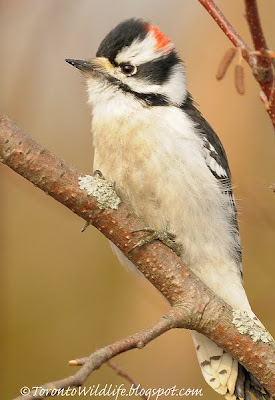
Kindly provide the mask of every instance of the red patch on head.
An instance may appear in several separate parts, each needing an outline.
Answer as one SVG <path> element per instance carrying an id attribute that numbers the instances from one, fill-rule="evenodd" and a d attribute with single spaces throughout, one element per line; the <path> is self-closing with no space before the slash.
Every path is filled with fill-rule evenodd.
<path id="1" fill-rule="evenodd" d="M 147 25 L 147 30 L 148 32 L 152 32 L 154 37 L 156 41 L 155 49 L 158 50 L 162 49 L 166 49 L 166 51 L 170 51 L 171 47 L 171 41 L 167 38 L 165 34 L 161 32 L 159 28 L 150 24 Z"/>

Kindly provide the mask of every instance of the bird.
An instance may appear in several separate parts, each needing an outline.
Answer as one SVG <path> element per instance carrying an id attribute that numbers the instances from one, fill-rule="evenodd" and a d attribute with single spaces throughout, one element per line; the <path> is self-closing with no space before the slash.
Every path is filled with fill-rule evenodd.
<path id="1" fill-rule="evenodd" d="M 256 319 L 249 304 L 243 285 L 241 244 L 238 226 L 236 205 L 232 189 L 230 169 L 225 151 L 218 136 L 200 112 L 187 87 L 185 67 L 171 40 L 156 25 L 137 18 L 132 18 L 120 23 L 108 33 L 99 46 L 95 57 L 86 60 L 66 59 L 67 62 L 81 71 L 87 81 L 88 102 L 91 106 L 94 155 L 94 170 L 98 170 L 106 177 L 115 183 L 116 191 L 123 202 L 132 206 L 137 216 L 155 232 L 171 232 L 182 249 L 180 256 L 183 262 L 217 295 L 235 309 L 246 311 L 252 318 Z M 270 399 L 269 394 L 255 378 L 233 358 L 209 339 L 192 330 L 192 337 L 203 376 L 209 385 L 228 400 L 249 400 L 251 392 L 259 399 Z M 134 265 L 113 245 L 115 252 L 122 263 L 135 270 Z"/>

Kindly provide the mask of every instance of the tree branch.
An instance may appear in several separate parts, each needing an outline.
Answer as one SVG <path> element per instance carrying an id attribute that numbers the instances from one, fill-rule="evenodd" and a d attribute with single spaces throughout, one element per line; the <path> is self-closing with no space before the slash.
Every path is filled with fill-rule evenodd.
<path id="1" fill-rule="evenodd" d="M 20 400 L 41 399 L 53 395 L 53 389 L 58 389 L 82 386 L 93 371 L 99 369 L 102 364 L 120 354 L 135 348 L 141 349 L 152 340 L 169 330 L 176 327 L 181 319 L 179 314 L 172 310 L 153 325 L 152 326 L 126 338 L 104 347 L 96 351 L 87 357 L 75 360 L 71 360 L 69 363 L 70 366 L 81 366 L 81 368 L 73 375 L 57 381 L 44 384 L 39 386 L 41 392 L 34 390 L 27 395 L 18 397 L 13 400 Z"/>
<path id="2" fill-rule="evenodd" d="M 233 27 L 213 0 L 198 0 L 211 16 L 233 44 L 241 49 L 243 58 L 245 59 L 251 68 L 254 76 L 256 80 L 259 84 L 265 96 L 265 106 L 275 130 L 275 94 L 274 96 L 275 87 L 274 66 L 271 53 L 267 47 L 266 41 L 261 27 L 256 0 L 245 0 L 246 11 L 246 15 L 252 37 L 256 51 L 252 51 L 248 45 Z M 260 99 L 264 99 L 262 95 Z"/>
<path id="3" fill-rule="evenodd" d="M 130 383 L 136 388 L 139 388 L 140 386 L 129 374 L 114 362 L 110 360 L 106 362 L 107 365 L 114 370 L 117 374 L 125 379 Z M 149 397 L 145 395 L 139 395 L 145 400 L 149 400 Z"/>
<path id="4" fill-rule="evenodd" d="M 118 210 L 99 210 L 96 198 L 88 195 L 86 191 L 80 189 L 78 181 L 80 174 L 75 170 L 68 166 L 54 154 L 42 147 L 19 128 L 7 116 L 1 116 L 0 121 L 0 160 L 21 175 L 98 229 L 122 251 L 137 267 L 144 276 L 159 290 L 172 306 L 169 323 L 164 317 L 152 328 L 155 332 L 152 338 L 174 327 L 178 327 L 196 330 L 209 338 L 240 362 L 248 370 L 254 375 L 271 394 L 275 396 L 275 349 L 274 342 L 266 343 L 262 341 L 257 341 L 249 334 L 241 334 L 233 320 L 233 311 L 231 307 L 218 297 L 189 269 L 180 260 L 169 248 L 159 242 L 155 242 L 129 252 L 130 248 L 137 243 L 141 234 L 133 232 L 143 228 L 144 224 L 134 216 L 134 211 L 121 202 Z M 99 360 L 93 365 L 92 370 L 99 367 L 102 363 L 120 353 L 136 346 L 134 339 L 127 338 L 112 345 L 97 351 L 94 356 L 74 361 L 78 365 L 95 358 Z M 74 381 L 73 376 L 47 385 L 65 385 L 71 378 L 76 385 L 83 381 Z M 142 333 L 143 338 L 138 341 L 140 347 L 148 342 L 148 337 L 145 329 Z M 89 367 L 84 364 L 81 374 L 88 376 Z"/>
<path id="5" fill-rule="evenodd" d="M 213 18 L 220 28 L 226 35 L 235 47 L 241 47 L 243 56 L 249 63 L 249 53 L 252 51 L 248 45 L 231 24 L 213 0 L 198 0 L 202 5 L 208 12 L 212 18 Z"/>
<path id="6" fill-rule="evenodd" d="M 263 32 L 258 11 L 257 1 L 255 0 L 245 0 L 246 14 L 247 21 L 249 25 L 250 30 L 254 45 L 255 50 L 259 50 L 260 51 L 266 49 L 267 49 L 267 45 Z"/>

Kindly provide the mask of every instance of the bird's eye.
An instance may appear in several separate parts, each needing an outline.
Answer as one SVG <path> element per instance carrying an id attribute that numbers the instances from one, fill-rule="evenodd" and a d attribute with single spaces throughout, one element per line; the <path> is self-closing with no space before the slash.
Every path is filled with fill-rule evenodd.
<path id="1" fill-rule="evenodd" d="M 131 64 L 126 64 L 127 63 L 123 64 L 120 64 L 120 68 L 123 73 L 127 76 L 131 76 L 135 74 L 137 72 L 137 68 L 136 66 Z"/>

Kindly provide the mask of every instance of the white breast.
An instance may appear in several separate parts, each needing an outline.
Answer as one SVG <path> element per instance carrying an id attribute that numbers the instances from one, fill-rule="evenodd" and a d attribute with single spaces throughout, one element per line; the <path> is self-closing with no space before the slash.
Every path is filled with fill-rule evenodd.
<path id="1" fill-rule="evenodd" d="M 195 131 L 192 121 L 177 107 L 145 107 L 131 97 L 127 97 L 119 92 L 113 97 L 104 92 L 106 102 L 99 101 L 94 105 L 92 126 L 95 150 L 94 169 L 98 169 L 110 180 L 115 182 L 118 193 L 124 201 L 130 203 L 139 217 L 151 228 L 173 232 L 183 247 L 182 260 L 191 268 L 218 294 L 233 306 L 248 304 L 241 282 L 238 267 L 232 256 L 234 244 L 229 208 L 216 180 L 206 165 L 202 140 Z"/>

